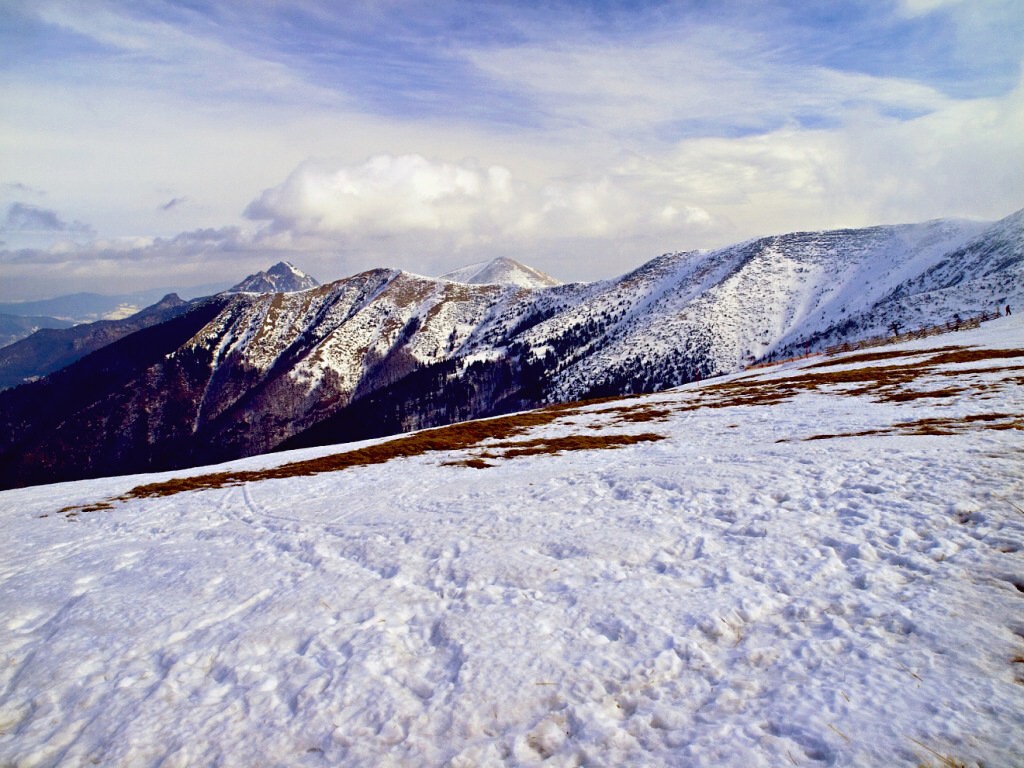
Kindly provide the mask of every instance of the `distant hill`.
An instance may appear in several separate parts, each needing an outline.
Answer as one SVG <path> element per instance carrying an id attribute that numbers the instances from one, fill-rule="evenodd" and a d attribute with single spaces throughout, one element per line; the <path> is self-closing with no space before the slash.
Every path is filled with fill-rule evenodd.
<path id="1" fill-rule="evenodd" d="M 186 300 L 197 297 L 212 295 L 224 289 L 224 283 L 212 283 L 197 286 L 156 288 L 135 292 L 111 295 L 87 292 L 64 295 L 49 299 L 20 302 L 0 302 L 0 314 L 23 316 L 44 316 L 76 323 L 85 323 L 100 320 L 116 320 L 123 319 L 159 301 L 166 295 L 174 293 Z"/>
<path id="2" fill-rule="evenodd" d="M 43 316 L 0 314 L 0 349 L 30 335 L 36 331 L 43 328 L 57 329 L 70 327 L 73 322 L 52 317 Z"/>

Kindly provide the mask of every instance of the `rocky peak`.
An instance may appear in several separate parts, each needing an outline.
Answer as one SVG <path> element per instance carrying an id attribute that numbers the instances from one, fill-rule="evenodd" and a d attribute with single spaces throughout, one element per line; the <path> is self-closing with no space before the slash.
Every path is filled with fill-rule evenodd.
<path id="1" fill-rule="evenodd" d="M 312 277 L 306 274 L 287 261 L 283 261 L 274 265 L 267 270 L 256 273 L 247 277 L 239 283 L 226 291 L 228 293 L 285 293 L 305 290 L 319 286 L 319 282 Z"/>

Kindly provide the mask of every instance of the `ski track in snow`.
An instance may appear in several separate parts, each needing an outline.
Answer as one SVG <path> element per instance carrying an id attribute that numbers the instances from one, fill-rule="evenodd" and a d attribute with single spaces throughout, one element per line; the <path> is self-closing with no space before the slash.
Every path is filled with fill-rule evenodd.
<path id="1" fill-rule="evenodd" d="M 115 504 L 114 509 L 64 518 L 58 508 L 111 497 L 155 476 L 88 481 L 0 492 L 0 766 L 99 765 L 223 766 L 438 765 L 918 766 L 938 759 L 926 749 L 991 766 L 1024 765 L 1024 478 L 1020 430 L 973 430 L 950 436 L 887 435 L 801 441 L 811 435 L 885 428 L 911 419 L 1022 411 L 1019 358 L 972 365 L 1016 369 L 1011 376 L 988 372 L 975 378 L 1008 382 L 983 398 L 876 402 L 869 397 L 805 392 L 782 404 L 675 411 L 664 421 L 617 425 L 606 404 L 590 406 L 528 436 L 655 430 L 669 439 L 618 449 L 515 458 L 485 470 L 441 465 L 447 456 L 432 454 L 337 472 Z M 969 332 L 904 345 L 924 349 L 951 343 L 1024 348 L 1024 325 L 1014 316 Z M 340 450 L 324 448 L 234 462 L 230 467 L 263 467 Z M 628 403 L 671 404 L 701 388 L 690 386 Z M 797 365 L 760 373 L 782 378 Z"/>

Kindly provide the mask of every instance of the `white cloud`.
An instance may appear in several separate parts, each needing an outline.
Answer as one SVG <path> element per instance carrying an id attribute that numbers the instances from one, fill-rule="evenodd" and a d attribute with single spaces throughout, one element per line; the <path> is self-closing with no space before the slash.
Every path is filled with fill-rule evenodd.
<path id="1" fill-rule="evenodd" d="M 510 170 L 502 166 L 482 167 L 471 161 L 456 163 L 428 159 L 419 155 L 378 155 L 357 166 L 308 161 L 295 170 L 281 185 L 264 191 L 246 210 L 248 218 L 270 222 L 271 232 L 290 232 L 296 235 L 341 235 L 351 240 L 420 233 L 446 234 L 456 247 L 474 247 L 502 238 L 549 240 L 570 237 L 591 238 L 622 235 L 639 226 L 654 227 L 678 223 L 697 224 L 708 221 L 708 214 L 682 202 L 674 209 L 685 214 L 665 217 L 666 199 L 650 199 L 632 178 L 603 175 L 592 179 L 547 182 L 539 186 L 516 180 Z"/>
<path id="2" fill-rule="evenodd" d="M 502 166 L 479 168 L 472 165 L 430 161 L 419 155 L 378 155 L 359 165 L 331 166 L 310 161 L 296 169 L 281 185 L 265 191 L 246 210 L 247 217 L 272 221 L 276 229 L 288 229 L 303 233 L 345 233 L 386 234 L 419 230 L 457 232 L 472 230 L 491 230 L 502 225 L 515 194 L 510 171 Z"/>

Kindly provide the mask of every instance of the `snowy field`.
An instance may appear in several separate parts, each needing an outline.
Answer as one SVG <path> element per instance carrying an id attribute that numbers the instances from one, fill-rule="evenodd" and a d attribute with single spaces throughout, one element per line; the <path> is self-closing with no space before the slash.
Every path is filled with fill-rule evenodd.
<path id="1" fill-rule="evenodd" d="M 529 424 L 499 419 L 495 438 L 420 452 L 410 438 L 378 442 L 349 469 L 311 474 L 300 464 L 271 480 L 260 470 L 350 450 L 340 446 L 251 459 L 212 470 L 81 482 L 0 492 L 0 766 L 458 766 L 525 765 L 817 766 L 1024 765 L 1024 326 L 1019 314 L 970 330 L 874 351 L 888 356 L 819 359 L 641 398 L 549 411 Z M 197 492 L 180 483 L 131 492 L 142 483 L 229 470 Z M 386 461 L 391 446 L 408 446 Z"/>

